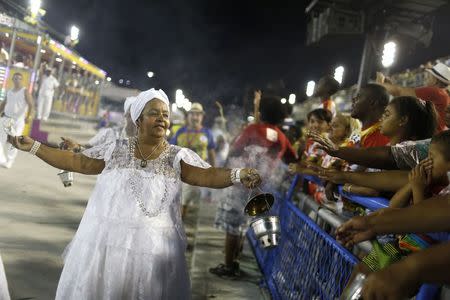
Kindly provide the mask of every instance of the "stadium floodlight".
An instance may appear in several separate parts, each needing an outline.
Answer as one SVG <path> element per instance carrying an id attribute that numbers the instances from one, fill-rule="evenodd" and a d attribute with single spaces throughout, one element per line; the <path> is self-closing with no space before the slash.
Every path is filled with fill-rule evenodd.
<path id="1" fill-rule="evenodd" d="M 390 42 L 385 43 L 383 51 L 382 59 L 382 63 L 383 67 L 387 68 L 391 66 L 394 62 L 397 48 L 397 46 L 395 42 L 390 41 Z"/>
<path id="2" fill-rule="evenodd" d="M 70 34 L 70 38 L 72 41 L 76 41 L 78 40 L 80 31 L 78 27 L 74 25 L 72 26 L 71 27 Z"/>
<path id="3" fill-rule="evenodd" d="M 315 84 L 315 82 L 314 81 L 310 81 L 307 83 L 306 94 L 309 98 L 310 97 L 314 94 Z"/>
<path id="4" fill-rule="evenodd" d="M 340 83 L 338 84 L 341 84 L 343 80 L 344 71 L 344 67 L 342 66 L 338 66 L 335 70 L 334 75 L 334 79 Z"/>

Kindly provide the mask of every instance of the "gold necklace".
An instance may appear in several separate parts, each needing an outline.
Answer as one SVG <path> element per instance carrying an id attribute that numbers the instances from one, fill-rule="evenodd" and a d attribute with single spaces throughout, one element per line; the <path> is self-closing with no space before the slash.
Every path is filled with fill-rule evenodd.
<path id="1" fill-rule="evenodd" d="M 139 141 L 137 139 L 136 142 L 137 148 L 142 159 L 141 160 L 140 166 L 143 168 L 147 167 L 147 161 L 158 148 L 164 143 L 164 138 L 152 151 L 145 159 L 144 156 L 141 150 L 139 145 Z"/>

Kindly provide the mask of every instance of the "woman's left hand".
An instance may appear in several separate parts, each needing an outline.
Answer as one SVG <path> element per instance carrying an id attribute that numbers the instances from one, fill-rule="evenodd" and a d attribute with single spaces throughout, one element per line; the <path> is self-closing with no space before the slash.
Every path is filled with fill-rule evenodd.
<path id="1" fill-rule="evenodd" d="M 244 186 L 251 189 L 258 187 L 261 183 L 262 182 L 261 178 L 256 169 L 245 168 L 241 170 L 240 175 L 241 181 Z"/>

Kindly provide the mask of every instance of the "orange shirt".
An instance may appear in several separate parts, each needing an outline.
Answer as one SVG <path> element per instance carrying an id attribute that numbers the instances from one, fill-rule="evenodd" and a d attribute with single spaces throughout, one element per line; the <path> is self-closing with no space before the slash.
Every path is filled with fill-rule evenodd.
<path id="1" fill-rule="evenodd" d="M 389 138 L 381 134 L 380 129 L 381 124 L 382 123 L 378 122 L 374 124 L 365 129 L 361 132 L 361 139 L 360 146 L 363 148 L 376 147 L 388 145 L 390 141 Z"/>

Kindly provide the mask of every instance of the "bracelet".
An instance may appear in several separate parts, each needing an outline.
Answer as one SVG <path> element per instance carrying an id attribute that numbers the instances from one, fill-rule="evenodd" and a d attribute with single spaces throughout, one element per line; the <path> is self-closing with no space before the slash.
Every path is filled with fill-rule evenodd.
<path id="1" fill-rule="evenodd" d="M 32 155 L 36 155 L 37 152 L 41 145 L 41 143 L 37 141 L 34 141 L 32 147 L 29 152 Z"/>
<path id="2" fill-rule="evenodd" d="M 349 194 L 350 193 L 351 193 L 352 184 L 351 184 L 349 185 L 348 186 L 347 190 Z"/>
<path id="3" fill-rule="evenodd" d="M 230 175 L 230 179 L 233 184 L 237 184 L 241 183 L 240 177 L 240 173 L 242 169 L 238 168 L 234 168 L 233 170 L 232 168 Z"/>

